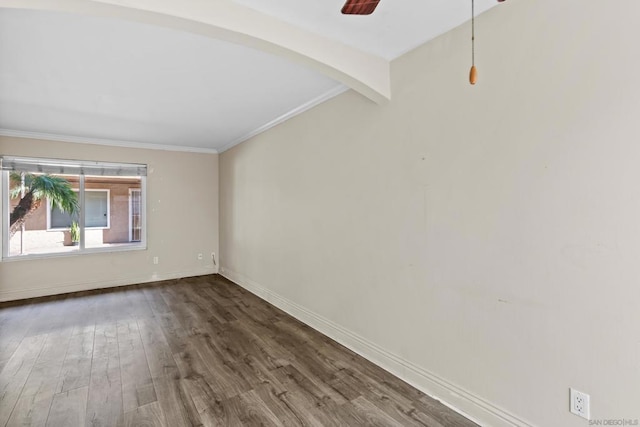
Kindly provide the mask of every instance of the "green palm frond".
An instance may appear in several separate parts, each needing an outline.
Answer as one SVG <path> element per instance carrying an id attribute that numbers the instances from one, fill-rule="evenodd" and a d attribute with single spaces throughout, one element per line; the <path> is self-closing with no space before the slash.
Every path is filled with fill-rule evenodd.
<path id="1" fill-rule="evenodd" d="M 61 177 L 52 175 L 44 175 L 24 174 L 24 182 L 25 192 L 32 192 L 34 200 L 39 200 L 46 197 L 51 201 L 52 207 L 57 207 L 62 211 L 72 214 L 77 212 L 79 208 L 77 193 L 73 191 L 70 182 Z M 20 197 L 22 192 L 21 183 L 22 177 L 20 173 L 14 172 L 10 174 L 12 187 L 10 193 L 11 198 L 15 198 Z"/>
<path id="2" fill-rule="evenodd" d="M 77 193 L 73 191 L 69 182 L 65 179 L 61 177 L 49 175 L 41 175 L 35 176 L 31 175 L 28 180 L 25 176 L 25 182 L 31 190 L 36 200 L 46 197 L 51 201 L 51 205 L 60 209 L 61 211 L 73 214 L 79 209 Z"/>
<path id="3" fill-rule="evenodd" d="M 21 196 L 21 174 L 16 172 L 11 172 L 10 175 L 10 198 L 17 198 Z"/>

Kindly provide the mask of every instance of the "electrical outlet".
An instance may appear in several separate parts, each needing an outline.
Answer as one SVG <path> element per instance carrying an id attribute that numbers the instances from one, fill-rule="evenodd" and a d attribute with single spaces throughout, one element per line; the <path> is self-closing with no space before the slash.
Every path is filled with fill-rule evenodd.
<path id="1" fill-rule="evenodd" d="M 203 260 L 203 255 L 204 254 L 200 253 L 197 255 L 197 259 L 199 260 Z"/>
<path id="2" fill-rule="evenodd" d="M 570 387 L 570 412 L 574 414 L 584 418 L 588 420 L 590 419 L 590 396 L 587 394 L 576 390 Z"/>
<path id="3" fill-rule="evenodd" d="M 154 256 L 153 259 L 153 264 L 155 265 L 159 264 L 159 258 L 156 256 Z"/>

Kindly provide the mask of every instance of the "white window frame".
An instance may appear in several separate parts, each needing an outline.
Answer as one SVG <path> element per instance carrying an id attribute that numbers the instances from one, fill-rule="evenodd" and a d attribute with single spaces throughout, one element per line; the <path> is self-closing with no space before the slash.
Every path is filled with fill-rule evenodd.
<path id="1" fill-rule="evenodd" d="M 120 246 L 98 247 L 85 248 L 85 240 L 84 213 L 81 208 L 79 221 L 80 225 L 80 241 L 79 250 L 67 252 L 20 255 L 9 256 L 9 217 L 10 213 L 9 176 L 9 170 L 0 170 L 0 219 L 2 232 L 0 258 L 0 262 L 11 262 L 25 260 L 80 256 L 88 254 L 147 250 L 147 178 L 146 173 L 147 165 L 136 164 L 65 160 L 49 159 L 4 157 L 0 155 L 0 166 L 5 161 L 22 160 L 42 162 L 44 168 L 66 166 L 100 173 L 101 168 L 112 170 L 123 170 L 130 173 L 118 175 L 105 174 L 104 176 L 134 176 L 140 178 L 141 204 L 141 240 L 137 242 L 129 242 Z M 110 191 L 106 189 L 85 189 L 85 174 L 79 174 L 79 205 L 84 206 L 84 191 Z M 50 230 L 50 205 L 47 199 L 47 230 Z M 110 228 L 110 192 L 108 198 L 108 224 Z M 87 229 L 104 229 L 104 227 L 90 227 Z M 58 231 L 63 231 L 63 229 L 51 229 Z M 94 176 L 93 172 L 86 175 Z"/>
<path id="2" fill-rule="evenodd" d="M 101 230 L 110 229 L 111 208 L 110 189 L 85 189 L 85 192 L 107 192 L 107 225 L 104 227 L 85 227 L 85 229 L 90 230 Z M 48 197 L 47 199 L 47 210 L 46 214 L 47 218 L 47 231 L 62 231 L 69 230 L 69 228 L 51 228 L 51 203 Z M 75 189 L 74 188 L 73 192 L 79 193 L 79 190 Z"/>

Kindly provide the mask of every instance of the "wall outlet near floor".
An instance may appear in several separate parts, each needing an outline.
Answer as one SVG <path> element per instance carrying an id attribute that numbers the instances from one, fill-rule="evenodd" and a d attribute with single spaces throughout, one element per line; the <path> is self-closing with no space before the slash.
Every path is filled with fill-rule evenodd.
<path id="1" fill-rule="evenodd" d="M 197 255 L 197 259 L 199 260 L 203 260 L 203 255 L 204 254 L 200 253 Z"/>
<path id="2" fill-rule="evenodd" d="M 156 256 L 154 256 L 153 259 L 153 264 L 155 265 L 159 264 L 159 258 Z"/>
<path id="3" fill-rule="evenodd" d="M 576 390 L 570 387 L 570 412 L 574 414 L 584 418 L 588 420 L 590 419 L 590 396 L 587 394 Z"/>

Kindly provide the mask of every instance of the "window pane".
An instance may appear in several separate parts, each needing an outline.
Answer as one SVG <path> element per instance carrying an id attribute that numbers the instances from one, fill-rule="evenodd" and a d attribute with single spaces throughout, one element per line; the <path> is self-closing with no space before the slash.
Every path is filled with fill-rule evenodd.
<path id="1" fill-rule="evenodd" d="M 52 207 L 50 215 L 51 229 L 58 229 L 60 228 L 65 229 L 71 227 L 74 218 L 77 222 L 77 215 L 72 216 L 70 213 L 61 211 L 58 207 Z"/>
<path id="2" fill-rule="evenodd" d="M 108 197 L 109 195 L 107 191 L 85 191 L 85 227 L 108 227 Z"/>
<path id="3" fill-rule="evenodd" d="M 141 186 L 141 177 L 105 176 L 85 176 L 85 183 L 85 247 L 90 248 L 103 247 L 115 247 L 136 244 L 140 241 L 132 231 L 130 207 L 131 203 L 131 194 L 133 190 L 140 192 Z"/>
<path id="4" fill-rule="evenodd" d="M 78 246 L 72 240 L 68 229 L 71 224 L 71 215 L 56 209 L 49 211 L 51 196 L 65 194 L 70 198 L 77 198 L 77 192 L 71 191 L 78 188 L 79 177 L 72 175 L 59 175 L 45 174 L 34 172 L 12 173 L 9 186 L 12 191 L 9 208 L 10 224 L 12 219 L 17 226 L 10 230 L 9 247 L 9 256 L 71 252 L 78 250 Z M 22 199 L 24 205 L 30 205 L 24 218 L 23 227 L 19 227 L 20 220 L 15 209 Z M 32 204 L 28 203 L 29 197 L 33 197 Z M 47 226 L 50 220 L 51 229 Z"/>

